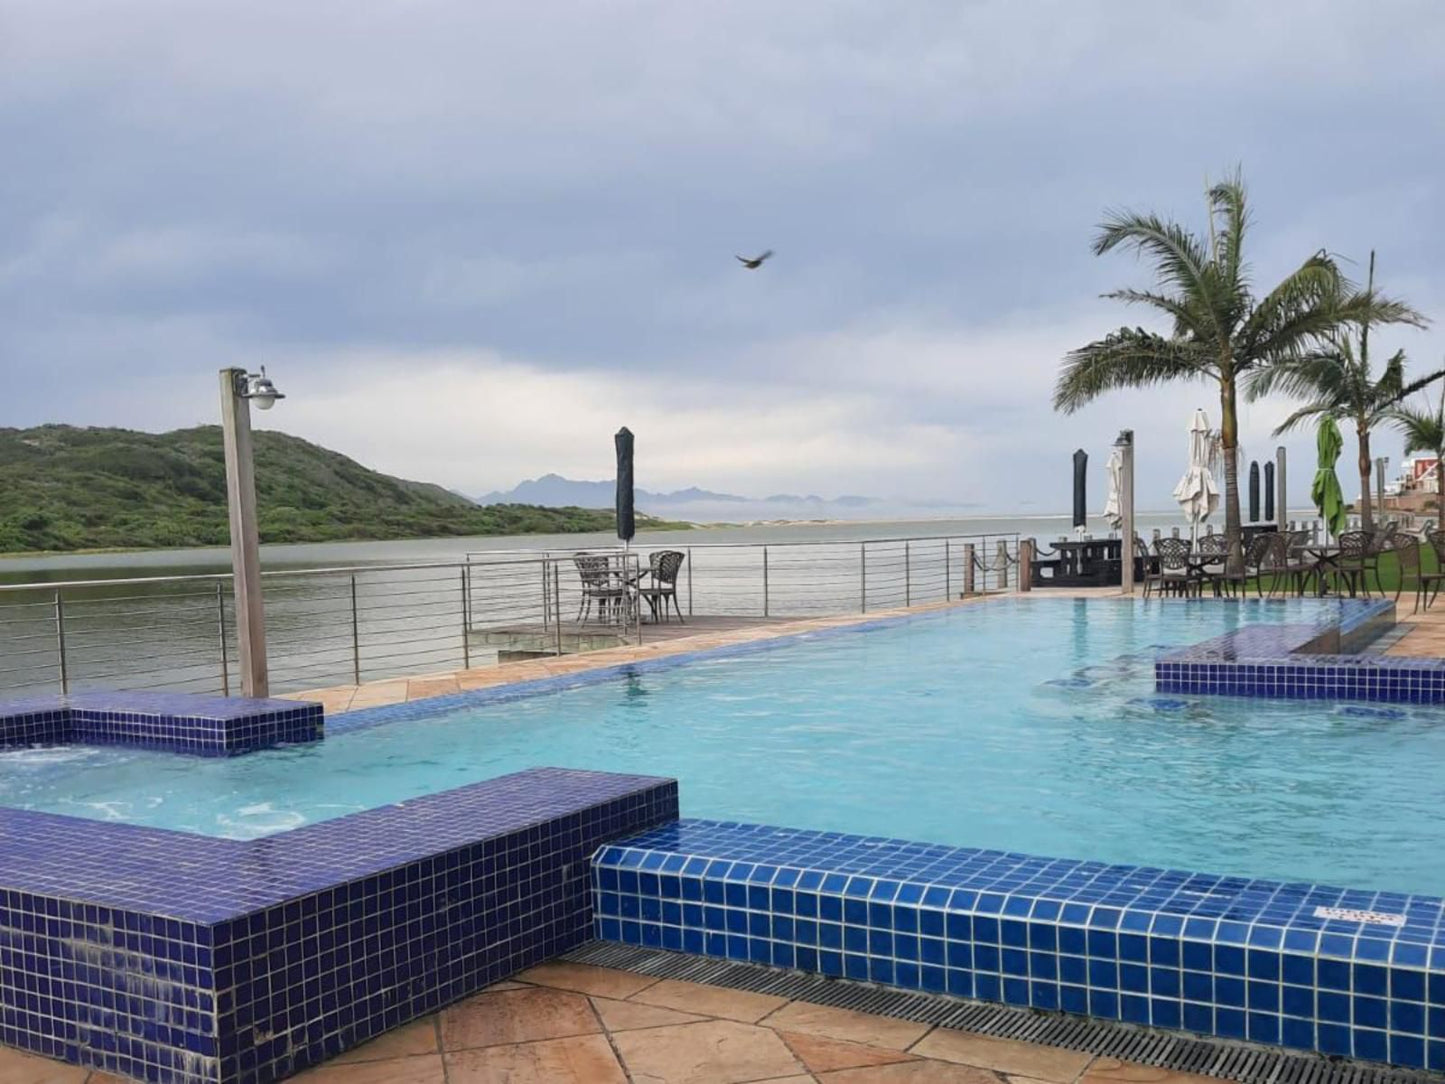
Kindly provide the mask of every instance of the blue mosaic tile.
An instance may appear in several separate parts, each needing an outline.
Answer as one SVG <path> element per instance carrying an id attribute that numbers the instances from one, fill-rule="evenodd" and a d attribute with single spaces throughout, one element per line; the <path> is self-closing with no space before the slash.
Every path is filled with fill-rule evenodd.
<path id="1" fill-rule="evenodd" d="M 123 745 L 196 755 L 230 756 L 279 745 L 321 740 L 325 729 L 321 705 L 288 700 L 211 697 L 172 693 L 104 692 L 0 702 L 0 747 L 41 744 Z"/>
<path id="2" fill-rule="evenodd" d="M 1445 899 L 920 844 L 900 840 L 685 819 L 603 847 L 592 863 L 597 934 L 600 938 L 857 978 L 892 985 L 1421 1067 L 1445 1068 Z"/>
<path id="3" fill-rule="evenodd" d="M 1340 653 L 1359 649 L 1394 622 L 1394 603 L 1390 601 L 1344 600 L 1334 610 L 1313 624 L 1252 625 L 1160 656 L 1155 663 L 1156 691 L 1164 694 L 1219 695 L 1422 704 L 1445 704 L 1445 659 Z"/>
<path id="4" fill-rule="evenodd" d="M 0 1043 L 141 1079 L 216 1084 L 249 1084 L 278 1079 L 582 943 L 592 928 L 588 857 L 608 841 L 676 818 L 677 786 L 671 780 L 558 769 L 536 769 L 246 842 L 0 808 Z"/>

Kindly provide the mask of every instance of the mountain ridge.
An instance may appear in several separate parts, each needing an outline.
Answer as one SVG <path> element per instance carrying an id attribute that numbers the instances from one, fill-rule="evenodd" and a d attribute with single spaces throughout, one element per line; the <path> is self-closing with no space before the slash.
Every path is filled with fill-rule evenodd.
<path id="1" fill-rule="evenodd" d="M 208 425 L 157 434 L 119 428 L 48 425 L 26 429 L 0 428 L 0 553 L 224 545 L 229 543 L 224 464 L 220 426 Z M 300 542 L 602 531 L 615 529 L 613 512 L 575 507 L 540 507 L 511 502 L 486 507 L 436 484 L 399 478 L 369 469 L 344 455 L 277 430 L 259 430 L 254 433 L 258 518 L 262 542 Z M 640 529 L 679 526 L 641 517 Z"/>
<path id="2" fill-rule="evenodd" d="M 905 501 L 847 494 L 827 499 L 818 495 L 778 493 L 762 497 L 748 497 L 693 486 L 665 492 L 638 487 L 635 491 L 635 504 L 640 511 L 701 522 L 743 519 L 819 518 L 852 518 L 910 511 L 960 511 L 979 507 L 973 504 L 943 501 Z M 484 506 L 511 501 L 545 504 L 557 503 L 585 507 L 611 507 L 615 500 L 615 481 L 572 480 L 553 472 L 523 481 L 511 489 L 492 491 L 475 499 Z"/>

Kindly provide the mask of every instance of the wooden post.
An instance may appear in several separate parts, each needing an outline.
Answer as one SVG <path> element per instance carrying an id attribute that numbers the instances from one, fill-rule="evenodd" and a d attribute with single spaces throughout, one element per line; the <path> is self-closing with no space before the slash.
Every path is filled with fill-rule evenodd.
<path id="1" fill-rule="evenodd" d="M 246 377 L 244 369 L 229 368 L 220 370 L 220 388 L 237 629 L 242 696 L 265 697 L 269 695 L 269 687 L 255 493 L 252 437 L 248 401 L 241 395 Z"/>
<path id="2" fill-rule="evenodd" d="M 1120 503 L 1122 540 L 1121 551 L 1121 592 L 1126 595 L 1132 595 L 1134 590 L 1135 566 L 1135 551 L 1134 472 L 1134 434 L 1132 430 L 1121 430 L 1116 442 L 1121 458 L 1121 491 L 1119 495 Z"/>
<path id="3" fill-rule="evenodd" d="M 1019 567 L 1018 590 L 1022 592 L 1031 592 L 1032 566 L 1035 549 L 1035 541 L 1031 538 L 1024 538 L 1019 541 Z"/>
<path id="4" fill-rule="evenodd" d="M 975 594 L 976 576 L 975 562 L 976 558 L 976 549 L 974 543 L 965 543 L 963 548 L 964 552 L 963 557 L 964 566 L 963 571 L 963 590 L 962 594 L 966 597 Z"/>
<path id="5" fill-rule="evenodd" d="M 1009 566 L 1006 540 L 1000 539 L 997 544 L 996 556 L 995 560 L 998 573 L 998 586 L 1001 591 L 1009 587 Z"/>

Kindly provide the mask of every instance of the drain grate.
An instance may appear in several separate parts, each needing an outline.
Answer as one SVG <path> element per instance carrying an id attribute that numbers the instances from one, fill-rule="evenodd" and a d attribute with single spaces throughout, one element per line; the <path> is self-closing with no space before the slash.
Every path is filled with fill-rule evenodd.
<path id="1" fill-rule="evenodd" d="M 842 979 L 594 940 L 561 957 L 567 961 L 629 971 L 659 978 L 685 980 L 951 1028 L 993 1037 L 1020 1040 L 1178 1071 L 1253 1084 L 1441 1084 L 1445 1076 L 1215 1039 L 929 994 L 905 992 Z"/>

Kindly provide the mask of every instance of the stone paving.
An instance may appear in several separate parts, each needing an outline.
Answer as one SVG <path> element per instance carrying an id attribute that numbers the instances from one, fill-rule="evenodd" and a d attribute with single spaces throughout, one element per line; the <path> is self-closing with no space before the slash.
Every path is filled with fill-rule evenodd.
<path id="1" fill-rule="evenodd" d="M 291 1079 L 300 1084 L 819 1084 L 1203 1084 L 1207 1079 L 1044 1046 L 994 1038 L 762 995 L 581 965 L 556 963 L 542 966 L 390 1033 Z M 121 1084 L 116 1078 L 0 1048 L 0 1080 L 8 1084 Z"/>

